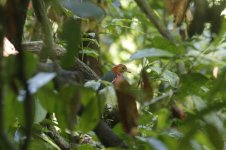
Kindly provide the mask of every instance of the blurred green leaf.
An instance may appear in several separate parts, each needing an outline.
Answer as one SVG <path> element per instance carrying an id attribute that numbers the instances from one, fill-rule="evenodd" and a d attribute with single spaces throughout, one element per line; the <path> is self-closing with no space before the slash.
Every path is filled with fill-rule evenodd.
<path id="1" fill-rule="evenodd" d="M 50 83 L 49 83 L 40 89 L 36 94 L 36 95 L 40 102 L 43 107 L 49 112 L 54 112 L 58 111 L 56 110 L 56 106 L 57 104 L 55 103 L 60 103 L 60 98 L 57 92 L 53 90 L 55 89 L 54 88 L 51 81 Z"/>
<path id="2" fill-rule="evenodd" d="M 215 146 L 211 144 L 210 139 L 208 139 L 207 135 L 202 132 L 203 131 L 199 131 L 195 133 L 197 134 L 194 135 L 194 137 L 197 141 L 199 143 L 204 146 L 205 146 L 209 149 L 216 149 L 213 147 Z"/>
<path id="3" fill-rule="evenodd" d="M 185 48 L 182 46 L 178 44 L 178 45 L 175 44 L 170 42 L 170 41 L 163 37 L 157 36 L 155 38 L 154 36 L 152 43 L 154 48 L 162 49 L 166 50 L 171 53 L 174 54 L 181 54 L 185 52 Z"/>
<path id="4" fill-rule="evenodd" d="M 100 107 L 99 106 L 98 99 L 94 96 L 90 98 L 89 103 L 85 106 L 82 114 L 80 119 L 78 128 L 83 131 L 85 132 L 93 130 L 96 126 L 100 119 L 101 113 Z M 91 114 L 93 115 L 90 115 Z"/>
<path id="5" fill-rule="evenodd" d="M 74 63 L 75 59 L 75 57 L 79 52 L 79 47 L 81 40 L 81 26 L 80 21 L 73 18 L 68 18 L 70 19 L 66 20 L 63 26 L 63 29 L 62 38 L 66 45 L 66 49 L 67 51 L 66 53 L 61 60 L 61 63 L 63 67 L 68 68 L 72 67 Z"/>
<path id="6" fill-rule="evenodd" d="M 79 52 L 82 54 L 86 54 L 88 56 L 95 57 L 93 58 L 98 58 L 99 54 L 94 50 L 88 49 L 83 49 L 83 50 Z"/>
<path id="7" fill-rule="evenodd" d="M 42 106 L 37 98 L 35 101 L 35 110 L 34 123 L 38 123 L 45 119 L 47 112 Z"/>
<path id="8" fill-rule="evenodd" d="M 23 103 L 18 101 L 16 96 L 14 92 L 7 88 L 7 92 L 4 103 L 5 103 L 3 112 L 4 112 L 5 117 L 5 121 L 4 123 L 6 128 L 10 128 L 9 127 L 14 125 L 15 122 L 16 124 L 16 120 L 19 119 L 20 123 L 23 123 L 24 121 L 24 116 Z"/>
<path id="9" fill-rule="evenodd" d="M 207 84 L 208 78 L 202 74 L 198 73 L 189 73 L 191 74 L 186 74 L 182 76 L 181 77 L 181 86 L 179 90 L 180 91 L 180 95 L 184 95 L 183 96 L 191 94 L 198 95 L 203 95 L 206 91 L 201 87 L 205 87 L 206 82 Z"/>
<path id="10" fill-rule="evenodd" d="M 219 131 L 215 126 L 211 125 L 207 125 L 206 130 L 207 135 L 214 148 L 219 149 L 223 149 L 224 147 L 224 137 L 222 136 L 222 132 L 219 132 Z"/>
<path id="11" fill-rule="evenodd" d="M 92 146 L 87 144 L 85 145 L 81 145 L 76 148 L 78 150 L 97 150 Z"/>
<path id="12" fill-rule="evenodd" d="M 153 66 L 149 68 L 151 69 L 151 70 L 156 72 L 157 74 L 161 75 L 162 79 L 165 81 L 169 82 L 172 87 L 177 87 L 177 86 L 179 82 L 179 78 L 177 74 L 168 70 L 163 70 L 162 68 L 154 66 Z"/>
<path id="13" fill-rule="evenodd" d="M 170 113 L 168 109 L 163 109 L 165 108 L 161 109 L 160 109 L 158 113 L 158 117 L 157 128 L 160 129 L 168 128 L 170 126 L 169 122 L 170 124 L 169 119 L 169 117 Z"/>
<path id="14" fill-rule="evenodd" d="M 79 104 L 80 99 L 79 96 L 80 92 L 78 86 L 68 85 L 64 87 L 63 87 L 59 90 L 59 94 L 58 97 L 55 108 L 56 113 L 56 117 L 58 118 L 59 125 L 61 128 L 63 130 L 67 128 L 71 129 L 74 128 L 75 123 L 76 119 L 76 111 L 79 111 L 77 110 L 76 110 Z"/>
<path id="15" fill-rule="evenodd" d="M 29 146 L 29 150 L 59 150 L 57 148 L 52 146 L 53 145 L 48 144 L 44 141 L 40 139 L 39 139 L 35 138 L 37 139 L 32 139 Z"/>
<path id="16" fill-rule="evenodd" d="M 102 20 L 103 19 L 105 15 L 105 11 L 100 7 L 94 3 L 93 4 L 92 0 L 60 0 L 61 3 L 64 7 L 72 12 L 76 15 L 82 18 L 86 18 L 93 19 L 97 20 L 98 22 Z"/>
<path id="17" fill-rule="evenodd" d="M 168 150 L 168 149 L 164 144 L 164 143 L 159 140 L 155 138 L 151 138 L 139 137 L 140 136 L 136 137 L 142 141 L 146 142 L 150 145 L 152 150 Z"/>
<path id="18" fill-rule="evenodd" d="M 146 49 L 140 50 L 130 56 L 130 59 L 138 59 L 152 57 L 173 57 L 173 54 L 164 50 L 153 48 L 148 48 L 150 49 Z"/>
<path id="19" fill-rule="evenodd" d="M 25 67 L 26 77 L 29 78 L 35 73 L 37 66 L 38 61 L 38 57 L 35 55 L 29 52 L 25 52 L 24 54 L 23 52 L 25 59 Z"/>

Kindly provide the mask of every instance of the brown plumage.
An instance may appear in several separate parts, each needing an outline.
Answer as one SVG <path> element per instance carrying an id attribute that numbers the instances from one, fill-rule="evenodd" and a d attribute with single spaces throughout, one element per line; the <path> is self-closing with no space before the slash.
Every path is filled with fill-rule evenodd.
<path id="1" fill-rule="evenodd" d="M 129 81 L 126 81 L 123 75 L 124 72 L 129 72 L 126 66 L 121 64 L 118 65 L 112 68 L 112 70 L 116 75 L 115 79 L 111 82 L 114 84 L 116 92 L 118 102 L 118 106 L 119 110 L 120 120 L 122 124 L 124 131 L 129 134 L 133 136 L 135 136 L 137 133 L 137 126 L 138 112 L 135 98 L 132 92 L 131 91 L 131 87 L 128 82 Z"/>

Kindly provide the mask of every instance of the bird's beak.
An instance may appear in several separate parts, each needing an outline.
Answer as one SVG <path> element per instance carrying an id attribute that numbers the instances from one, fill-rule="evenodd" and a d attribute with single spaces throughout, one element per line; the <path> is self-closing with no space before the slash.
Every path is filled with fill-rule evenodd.
<path id="1" fill-rule="evenodd" d="M 131 73 L 132 72 L 127 69 L 126 71 L 127 73 Z"/>

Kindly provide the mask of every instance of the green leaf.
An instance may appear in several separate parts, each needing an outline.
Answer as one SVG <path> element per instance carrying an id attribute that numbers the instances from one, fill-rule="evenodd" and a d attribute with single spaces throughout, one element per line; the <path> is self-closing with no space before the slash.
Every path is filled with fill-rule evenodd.
<path id="1" fill-rule="evenodd" d="M 76 15 L 82 18 L 88 18 L 97 20 L 98 22 L 102 20 L 103 19 L 105 15 L 105 11 L 100 7 L 94 3 L 90 0 L 60 0 L 61 4 L 67 9 L 72 12 Z"/>
<path id="2" fill-rule="evenodd" d="M 153 48 L 150 48 L 146 49 L 140 50 L 130 56 L 130 59 L 133 59 L 131 60 L 136 59 L 146 58 L 153 57 L 173 57 L 173 54 L 169 52 L 159 49 Z"/>
<path id="3" fill-rule="evenodd" d="M 223 132 L 219 132 L 219 130 L 215 127 L 211 125 L 207 125 L 206 130 L 207 136 L 208 134 L 209 139 L 213 146 L 217 149 L 223 149 L 224 147 L 224 139 L 222 135 Z"/>
<path id="4" fill-rule="evenodd" d="M 50 82 L 39 90 L 36 95 L 40 102 L 43 107 L 49 112 L 54 112 L 58 111 L 56 109 L 56 105 L 58 104 L 55 104 L 60 102 L 60 98 L 58 94 L 54 90 L 54 88 L 52 82 Z"/>
<path id="5" fill-rule="evenodd" d="M 83 131 L 86 132 L 93 130 L 96 126 L 100 119 L 101 113 L 99 105 L 98 100 L 94 95 L 90 100 L 88 104 L 86 105 L 84 109 L 81 117 L 80 120 L 78 128 Z"/>
<path id="6" fill-rule="evenodd" d="M 63 28 L 62 39 L 65 41 L 66 47 L 67 52 L 66 53 L 61 60 L 61 63 L 63 67 L 68 68 L 72 67 L 74 65 L 75 57 L 79 52 L 79 47 L 81 39 L 81 30 L 80 21 L 78 20 L 72 19 L 74 18 L 70 18 L 64 23 Z"/>
<path id="7" fill-rule="evenodd" d="M 89 145 L 85 144 L 87 145 L 80 145 L 75 149 L 80 150 L 96 150 L 93 146 Z"/>
<path id="8" fill-rule="evenodd" d="M 28 78 L 32 76 L 35 72 L 37 67 L 38 59 L 38 57 L 30 52 L 25 52 L 24 54 L 23 52 L 25 60 L 26 64 L 25 62 L 25 67 L 26 77 Z"/>
<path id="9" fill-rule="evenodd" d="M 209 149 L 215 149 L 211 142 L 210 141 L 210 140 L 206 134 L 205 134 L 201 131 L 197 131 L 195 135 L 194 136 L 198 143 L 201 143 L 199 144 L 203 145 Z"/>
<path id="10" fill-rule="evenodd" d="M 172 87 L 176 87 L 177 86 L 179 82 L 179 78 L 177 74 L 168 70 L 162 70 L 162 68 L 154 66 L 153 66 L 149 68 L 151 69 L 151 70 L 156 72 L 157 74 L 161 75 L 162 79 L 165 81 L 169 82 Z"/>
<path id="11" fill-rule="evenodd" d="M 151 149 L 156 150 L 168 150 L 168 149 L 163 142 L 155 138 L 147 138 L 139 136 L 136 137 L 136 138 L 144 142 L 147 142 L 151 147 Z"/>
<path id="12" fill-rule="evenodd" d="M 169 121 L 169 119 L 168 119 L 170 115 L 170 114 L 169 110 L 168 110 L 164 108 L 162 109 L 158 112 L 158 119 L 157 128 L 160 129 L 168 128 L 170 124 Z"/>
<path id="13" fill-rule="evenodd" d="M 52 146 L 53 145 L 48 144 L 44 141 L 40 139 L 39 139 L 35 138 L 37 139 L 32 139 L 29 145 L 29 150 L 57 150 L 57 148 Z"/>
<path id="14" fill-rule="evenodd" d="M 45 119 L 47 112 L 42 106 L 37 98 L 35 101 L 35 110 L 34 123 L 38 123 Z"/>
<path id="15" fill-rule="evenodd" d="M 70 85 L 71 86 L 67 85 L 68 86 L 65 86 L 60 89 L 59 90 L 58 101 L 54 104 L 56 104 L 55 109 L 56 113 L 56 117 L 58 118 L 59 125 L 62 130 L 69 128 L 70 130 L 74 128 L 76 116 L 76 111 L 77 111 L 80 99 L 80 92 L 79 87 Z"/>
<path id="16" fill-rule="evenodd" d="M 152 43 L 153 47 L 155 48 L 167 50 L 169 52 L 175 54 L 180 54 L 185 52 L 185 48 L 182 46 L 178 44 L 178 45 L 175 44 L 171 42 L 165 38 L 158 36 L 157 36 L 153 38 Z"/>
<path id="17" fill-rule="evenodd" d="M 99 54 L 94 50 L 88 49 L 83 49 L 83 50 L 79 52 L 82 54 L 86 54 L 88 56 L 95 57 L 93 58 L 98 58 Z"/>
<path id="18" fill-rule="evenodd" d="M 23 103 L 18 101 L 14 92 L 7 88 L 6 89 L 6 96 L 4 100 L 4 104 L 5 104 L 3 109 L 4 111 L 4 119 L 5 117 L 4 124 L 6 128 L 8 128 L 13 125 L 16 121 L 17 117 L 19 119 L 20 123 L 23 123 L 24 121 L 24 116 Z"/>
<path id="19" fill-rule="evenodd" d="M 198 95 L 203 95 L 205 92 L 204 88 L 203 88 L 207 82 L 208 80 L 208 78 L 203 75 L 199 73 L 192 73 L 184 75 L 181 78 L 181 86 L 179 90 L 180 90 L 180 95 L 185 95 L 183 96 L 191 94 Z"/>

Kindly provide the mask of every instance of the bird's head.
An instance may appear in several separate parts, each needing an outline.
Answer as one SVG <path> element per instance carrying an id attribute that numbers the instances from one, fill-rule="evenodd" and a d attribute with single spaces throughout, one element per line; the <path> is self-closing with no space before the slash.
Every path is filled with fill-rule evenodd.
<path id="1" fill-rule="evenodd" d="M 118 65 L 114 66 L 112 69 L 113 72 L 118 75 L 119 74 L 123 74 L 125 72 L 131 73 L 130 72 L 125 65 L 121 64 Z"/>

